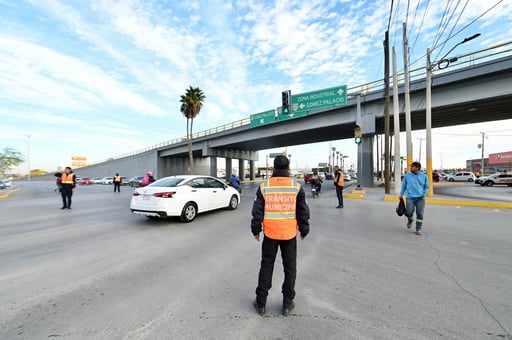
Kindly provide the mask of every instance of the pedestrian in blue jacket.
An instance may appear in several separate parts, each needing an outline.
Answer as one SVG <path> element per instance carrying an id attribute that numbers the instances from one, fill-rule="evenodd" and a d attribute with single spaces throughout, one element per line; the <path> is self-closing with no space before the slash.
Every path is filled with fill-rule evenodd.
<path id="1" fill-rule="evenodd" d="M 429 182 L 427 177 L 424 173 L 420 171 L 422 165 L 418 162 L 413 162 L 411 165 L 411 172 L 405 174 L 399 196 L 402 198 L 404 193 L 406 194 L 406 206 L 407 228 L 411 228 L 414 221 L 413 216 L 415 210 L 416 212 L 416 234 L 421 236 L 425 205 L 425 197 L 429 189 Z"/>

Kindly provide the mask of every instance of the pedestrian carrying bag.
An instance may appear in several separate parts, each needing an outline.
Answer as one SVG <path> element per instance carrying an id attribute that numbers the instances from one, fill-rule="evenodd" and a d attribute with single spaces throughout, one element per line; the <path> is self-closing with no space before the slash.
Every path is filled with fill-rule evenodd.
<path id="1" fill-rule="evenodd" d="M 398 216 L 402 216 L 404 215 L 406 211 L 405 203 L 403 199 L 404 198 L 400 198 L 398 205 L 396 208 L 396 212 Z"/>

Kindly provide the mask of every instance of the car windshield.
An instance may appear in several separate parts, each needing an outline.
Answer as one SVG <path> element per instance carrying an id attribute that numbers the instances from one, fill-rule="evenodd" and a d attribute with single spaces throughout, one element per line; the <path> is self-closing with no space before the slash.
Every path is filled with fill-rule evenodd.
<path id="1" fill-rule="evenodd" d="M 151 187 L 175 187 L 185 179 L 176 177 L 171 177 L 169 178 L 164 178 L 157 180 L 149 185 Z"/>

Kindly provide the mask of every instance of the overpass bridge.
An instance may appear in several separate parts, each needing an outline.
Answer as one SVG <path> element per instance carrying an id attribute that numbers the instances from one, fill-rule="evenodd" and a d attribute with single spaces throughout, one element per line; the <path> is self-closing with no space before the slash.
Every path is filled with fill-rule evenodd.
<path id="1" fill-rule="evenodd" d="M 384 133 L 384 88 L 372 89 L 373 85 L 383 83 L 379 81 L 350 88 L 347 105 L 330 109 L 311 111 L 304 116 L 254 127 L 248 119 L 195 134 L 193 143 L 194 169 L 196 173 L 217 175 L 217 157 L 226 158 L 226 176 L 230 175 L 233 159 L 239 159 L 239 169 L 246 168 L 243 161 L 249 161 L 252 179 L 254 175 L 254 163 L 258 158 L 258 150 L 352 138 L 355 121 L 361 122 L 363 129 L 363 138 L 358 166 L 361 186 L 373 185 L 373 136 Z M 499 53 L 504 57 L 496 58 L 497 53 L 488 53 L 492 48 L 479 51 L 459 57 L 459 62 L 448 70 L 434 73 L 432 80 L 432 128 L 500 120 L 512 118 L 512 58 L 510 46 L 512 41 L 499 46 Z M 80 175 L 88 176 L 110 175 L 115 172 L 121 172 L 125 175 L 140 175 L 151 169 L 160 177 L 187 172 L 188 162 L 188 148 L 186 139 L 182 138 L 156 145 L 144 150 L 110 159 L 87 167 L 80 168 Z M 410 93 L 412 130 L 425 129 L 425 80 L 424 67 L 411 71 Z M 403 82 L 399 87 L 400 130 L 405 132 L 404 89 Z M 390 122 L 394 119 L 391 113 Z M 390 123 L 391 132 L 394 126 Z"/>

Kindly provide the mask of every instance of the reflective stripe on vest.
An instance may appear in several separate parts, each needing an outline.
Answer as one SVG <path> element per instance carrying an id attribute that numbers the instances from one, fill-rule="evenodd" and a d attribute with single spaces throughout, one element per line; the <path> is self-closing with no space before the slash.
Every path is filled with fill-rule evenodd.
<path id="1" fill-rule="evenodd" d="M 300 189 L 300 184 L 296 183 L 292 178 L 284 177 L 272 177 L 260 185 L 260 189 L 263 195 L 265 202 L 263 225 L 264 234 L 271 239 L 282 240 L 288 240 L 294 238 L 297 234 L 298 226 L 296 216 L 296 207 L 297 195 Z"/>
<path id="2" fill-rule="evenodd" d="M 61 184 L 74 184 L 73 178 L 75 174 L 71 173 L 68 175 L 64 173 L 61 176 Z"/>

